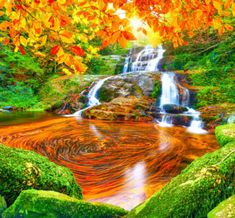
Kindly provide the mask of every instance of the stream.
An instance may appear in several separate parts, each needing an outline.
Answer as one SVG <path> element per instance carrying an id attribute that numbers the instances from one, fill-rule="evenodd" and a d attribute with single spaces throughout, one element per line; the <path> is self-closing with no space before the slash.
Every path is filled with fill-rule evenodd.
<path id="1" fill-rule="evenodd" d="M 82 119 L 82 112 L 91 107 L 101 104 L 99 100 L 99 90 L 106 81 L 115 77 L 120 77 L 134 73 L 143 73 L 151 71 L 158 71 L 158 65 L 163 56 L 164 50 L 160 45 L 157 49 L 146 46 L 137 56 L 136 60 L 131 60 L 131 56 L 126 57 L 122 74 L 104 78 L 93 84 L 89 91 L 87 107 L 66 117 L 55 117 L 49 114 L 34 113 L 30 114 L 18 113 L 2 113 L 0 117 L 0 142 L 11 147 L 33 150 L 47 157 L 53 162 L 70 168 L 74 174 L 77 181 L 82 187 L 84 198 L 90 201 L 96 201 L 114 204 L 130 210 L 160 189 L 172 178 L 178 174 L 190 163 L 195 159 L 218 148 L 214 135 L 206 132 L 203 128 L 203 123 L 200 118 L 200 113 L 190 107 L 189 102 L 190 95 L 188 90 L 179 84 L 174 72 L 160 72 L 161 76 L 162 90 L 159 105 L 161 117 L 153 122 L 99 121 Z M 174 113 L 166 112 L 166 105 L 184 107 L 185 111 L 176 116 L 191 117 L 188 126 L 176 126 L 173 121 Z"/>

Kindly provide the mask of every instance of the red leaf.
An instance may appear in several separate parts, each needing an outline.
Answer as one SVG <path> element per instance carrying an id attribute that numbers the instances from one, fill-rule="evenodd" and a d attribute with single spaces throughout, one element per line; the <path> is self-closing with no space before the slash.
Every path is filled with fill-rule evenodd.
<path id="1" fill-rule="evenodd" d="M 56 45 L 58 46 L 54 46 L 51 50 L 51 55 L 53 55 L 53 56 L 57 54 L 60 48 L 60 46 Z"/>
<path id="2" fill-rule="evenodd" d="M 26 53 L 22 47 L 20 46 L 18 47 L 22 55 L 25 55 Z"/>
<path id="3" fill-rule="evenodd" d="M 78 46 L 71 46 L 70 48 L 71 52 L 75 54 L 76 55 L 83 56 L 81 57 L 85 56 L 85 53 L 83 49 Z"/>
<path id="4" fill-rule="evenodd" d="M 51 4 L 55 1 L 53 0 L 48 0 L 48 3 Z"/>
<path id="5" fill-rule="evenodd" d="M 128 40 L 136 40 L 135 36 L 130 32 L 124 31 L 123 33 L 124 37 Z"/>

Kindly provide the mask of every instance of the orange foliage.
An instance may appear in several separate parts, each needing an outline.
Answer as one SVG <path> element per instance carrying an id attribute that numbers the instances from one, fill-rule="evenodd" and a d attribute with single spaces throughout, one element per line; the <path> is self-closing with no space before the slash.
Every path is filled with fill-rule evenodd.
<path id="1" fill-rule="evenodd" d="M 191 37 L 200 30 L 205 30 L 209 28 L 215 28 L 221 35 L 226 31 L 234 30 L 230 24 L 224 22 L 224 17 L 231 17 L 235 15 L 235 3 L 231 0 L 135 0 L 131 1 L 125 0 L 92 0 L 88 1 L 84 0 L 0 0 L 0 16 L 5 18 L 0 20 L 0 42 L 13 46 L 23 54 L 29 50 L 37 56 L 53 59 L 60 64 L 66 64 L 72 71 L 81 73 L 87 69 L 83 63 L 90 59 L 98 50 L 111 44 L 118 43 L 124 48 L 128 40 L 136 40 L 132 32 L 133 28 L 130 23 L 131 17 L 137 17 L 143 21 L 143 25 L 138 29 L 144 34 L 149 35 L 149 30 L 154 39 L 155 33 L 163 41 L 172 41 L 174 46 L 183 45 L 185 36 Z M 102 41 L 102 45 L 97 47 L 87 46 L 88 43 L 99 36 Z M 118 11 L 125 13 L 124 18 L 118 15 Z"/>

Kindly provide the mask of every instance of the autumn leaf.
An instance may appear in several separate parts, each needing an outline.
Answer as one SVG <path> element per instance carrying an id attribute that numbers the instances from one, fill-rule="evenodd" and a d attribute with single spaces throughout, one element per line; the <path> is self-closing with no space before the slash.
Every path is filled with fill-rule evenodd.
<path id="1" fill-rule="evenodd" d="M 58 46 L 54 46 L 51 50 L 51 55 L 53 55 L 53 56 L 57 54 L 60 48 L 60 46 L 56 45 Z"/>
<path id="2" fill-rule="evenodd" d="M 78 46 L 71 46 L 70 49 L 73 54 L 78 55 L 83 57 L 84 55 L 85 57 L 85 53 L 83 49 Z"/>
<path id="3" fill-rule="evenodd" d="M 18 47 L 20 52 L 21 52 L 22 55 L 25 55 L 26 53 L 24 49 L 20 46 Z"/>
<path id="4" fill-rule="evenodd" d="M 122 34 L 121 37 L 119 39 L 119 43 L 123 49 L 124 48 L 126 47 L 126 43 L 127 43 L 126 39 Z"/>
<path id="5" fill-rule="evenodd" d="M 124 31 L 123 33 L 124 37 L 128 40 L 136 40 L 136 37 L 130 32 Z"/>

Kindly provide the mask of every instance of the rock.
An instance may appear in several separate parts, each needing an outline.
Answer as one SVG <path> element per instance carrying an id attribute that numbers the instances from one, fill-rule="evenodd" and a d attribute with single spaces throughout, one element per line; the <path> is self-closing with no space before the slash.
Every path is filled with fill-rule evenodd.
<path id="1" fill-rule="evenodd" d="M 92 203 L 76 199 L 60 193 L 52 191 L 34 190 L 23 190 L 12 206 L 7 209 L 3 214 L 3 218 L 28 217 L 34 217 L 67 218 L 105 218 L 117 218 L 123 216 L 128 213 L 124 209 L 114 206 L 106 204 L 100 203 Z"/>
<path id="2" fill-rule="evenodd" d="M 7 207 L 4 197 L 3 198 L 0 194 L 0 217 L 3 217 L 1 216 L 3 212 Z"/>
<path id="3" fill-rule="evenodd" d="M 231 104 L 223 103 L 225 104 L 217 105 L 211 105 L 202 107 L 197 110 L 202 114 L 200 115 L 204 122 L 205 122 L 206 126 L 207 129 L 212 130 L 217 126 L 227 122 L 229 116 L 232 115 L 235 110 L 235 104 Z"/>
<path id="4" fill-rule="evenodd" d="M 221 146 L 223 146 L 230 142 L 231 142 L 235 141 L 235 124 L 225 124 L 227 125 L 217 126 L 217 128 L 216 126 L 215 133 L 217 140 Z"/>
<path id="5" fill-rule="evenodd" d="M 166 111 L 165 112 L 169 113 L 176 114 L 182 113 L 188 111 L 188 109 L 186 107 L 180 106 L 173 104 L 166 104 L 162 106 L 164 107 L 162 108 Z"/>
<path id="6" fill-rule="evenodd" d="M 133 96 L 130 96 L 125 98 L 123 97 L 119 97 L 114 99 L 110 102 L 101 104 L 102 105 L 95 106 L 91 108 L 84 111 L 82 115 L 85 118 L 91 119 L 108 120 L 119 120 L 140 121 L 148 121 L 153 120 L 153 116 L 149 115 L 152 113 L 149 110 L 154 103 L 154 99 L 148 98 L 147 97 L 137 98 Z"/>
<path id="7" fill-rule="evenodd" d="M 235 216 L 235 195 L 234 195 L 229 198 L 223 201 L 211 211 L 208 214 L 208 218 L 234 218 Z"/>
<path id="8" fill-rule="evenodd" d="M 228 117 L 227 122 L 229 124 L 235 123 L 235 115 L 233 114 L 232 114 Z"/>
<path id="9" fill-rule="evenodd" d="M 99 98 L 101 102 L 108 102 L 115 98 L 120 97 L 134 96 L 138 98 L 145 96 L 151 97 L 152 93 L 155 89 L 156 85 L 156 83 L 160 83 L 160 74 L 158 73 L 145 73 L 143 74 L 139 73 L 131 74 L 130 72 L 130 74 L 118 76 L 109 79 L 109 80 L 105 81 L 103 85 L 99 91 Z M 161 93 L 156 93 L 159 94 Z M 155 96 L 158 97 L 160 96 Z"/>
<path id="10" fill-rule="evenodd" d="M 3 110 L 12 111 L 14 108 L 11 106 L 5 106 L 4 105 Z"/>
<path id="11" fill-rule="evenodd" d="M 219 203 L 235 192 L 235 188 L 234 184 L 235 178 L 234 172 L 235 168 L 235 155 L 234 150 L 235 146 L 235 142 L 231 142 L 219 150 L 207 154 L 193 161 L 190 165 L 163 187 L 160 191 L 155 193 L 143 203 L 132 210 L 126 217 L 129 218 L 144 218 L 142 217 L 151 218 L 170 218 L 168 217 L 181 218 L 192 217 L 203 218 Z"/>
<path id="12" fill-rule="evenodd" d="M 52 190 L 64 193 L 77 198 L 82 199 L 82 192 L 80 186 L 76 182 L 72 173 L 69 169 L 57 165 L 46 158 L 34 152 L 30 151 L 12 148 L 0 144 L 0 195 L 4 196 L 4 197 L 9 205 L 13 203 L 22 190 L 35 188 L 34 189 Z"/>
<path id="13" fill-rule="evenodd" d="M 0 109 L 0 112 L 7 113 L 11 112 L 10 111 L 2 109 Z"/>

